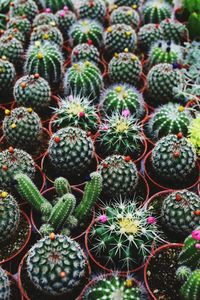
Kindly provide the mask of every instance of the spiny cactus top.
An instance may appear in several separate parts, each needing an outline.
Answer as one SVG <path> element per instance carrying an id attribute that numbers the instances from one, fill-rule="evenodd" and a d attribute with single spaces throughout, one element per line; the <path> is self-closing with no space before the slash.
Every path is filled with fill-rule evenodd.
<path id="1" fill-rule="evenodd" d="M 10 239 L 16 232 L 17 231 L 20 219 L 20 213 L 18 204 L 12 195 L 8 194 L 6 191 L 0 190 L 0 242 L 2 243 Z"/>
<path id="2" fill-rule="evenodd" d="M 185 178 L 187 178 L 194 172 L 196 164 L 197 159 L 195 151 L 191 143 L 187 141 L 187 139 L 182 136 L 182 132 L 177 135 L 170 134 L 164 137 L 156 143 L 155 147 L 152 152 L 152 165 L 158 176 L 166 180 L 184 182 Z"/>
<path id="3" fill-rule="evenodd" d="M 126 47 L 131 53 L 135 50 L 137 42 L 137 37 L 135 31 L 131 26 L 124 24 L 116 24 L 107 28 L 105 34 L 104 38 L 105 50 L 109 53 L 111 54 L 123 52 Z"/>
<path id="4" fill-rule="evenodd" d="M 162 36 L 160 31 L 158 28 L 157 24 L 156 24 L 148 23 L 150 24 L 146 24 L 141 27 L 140 28 L 138 32 L 138 44 L 142 50 L 149 50 L 150 46 L 155 42 L 162 38 Z"/>
<path id="5" fill-rule="evenodd" d="M 54 123 L 60 127 L 64 127 L 71 126 L 79 127 L 84 130 L 87 131 L 96 132 L 98 128 L 98 116 L 95 107 L 89 102 L 87 98 L 83 98 L 79 96 L 74 96 L 74 97 L 71 95 L 65 99 L 61 101 L 60 106 L 60 107 L 55 109 L 54 111 L 57 116 L 57 118 Z"/>
<path id="6" fill-rule="evenodd" d="M 89 288 L 86 292 L 83 298 L 85 300 L 107 299 L 108 300 L 116 299 L 125 300 L 141 300 L 142 298 L 142 291 L 140 287 L 135 284 L 131 277 L 126 279 L 122 277 L 120 277 L 114 274 L 113 276 L 109 276 L 108 278 L 102 275 L 102 276 L 97 277 L 93 285 L 89 287 Z"/>
<path id="7" fill-rule="evenodd" d="M 31 30 L 31 24 L 29 20 L 24 16 L 18 16 L 11 18 L 7 24 L 7 28 L 9 29 L 10 28 L 16 28 L 23 34 L 27 37 L 29 34 Z"/>
<path id="8" fill-rule="evenodd" d="M 36 1 L 30 0 L 14 0 L 12 3 L 10 11 L 12 17 L 13 16 L 26 16 L 31 22 L 34 18 L 38 13 L 38 8 L 35 2 Z"/>
<path id="9" fill-rule="evenodd" d="M 48 42 L 42 43 L 40 41 L 36 41 L 34 45 L 30 45 L 28 49 L 26 61 L 25 66 L 25 72 L 29 74 L 30 75 L 37 73 L 39 74 L 49 82 L 52 83 L 58 83 L 60 80 L 62 76 L 63 72 L 63 59 L 61 51 L 59 50 L 57 46 Z"/>
<path id="10" fill-rule="evenodd" d="M 0 267 L 0 299 L 5 300 L 10 300 L 11 291 L 10 290 L 10 284 L 8 276 L 6 272 Z"/>
<path id="11" fill-rule="evenodd" d="M 48 25 L 53 26 L 58 25 L 58 21 L 56 15 L 53 14 L 53 13 L 46 11 L 44 12 L 43 12 L 37 15 L 36 16 L 33 21 L 33 27 L 35 27 L 43 25 Z"/>
<path id="12" fill-rule="evenodd" d="M 181 291 L 180 291 L 182 299 L 185 300 L 198 300 L 200 297 L 200 269 L 198 269 L 193 271 L 185 283 L 181 288 Z"/>
<path id="13" fill-rule="evenodd" d="M 11 37 L 11 36 L 21 42 L 22 45 L 24 46 L 26 40 L 26 36 L 20 31 L 16 28 L 10 28 L 6 30 L 3 35 L 5 37 Z"/>
<path id="14" fill-rule="evenodd" d="M 185 24 L 179 22 L 172 19 L 167 18 L 161 22 L 160 25 L 159 29 L 160 29 L 163 39 L 168 40 L 172 40 L 176 43 L 180 43 L 186 39 L 187 33 L 187 29 Z"/>
<path id="15" fill-rule="evenodd" d="M 167 17 L 170 18 L 172 13 L 172 9 L 170 5 L 164 0 L 149 0 L 144 4 L 142 14 L 144 23 L 159 23 L 163 20 L 167 18 Z"/>
<path id="16" fill-rule="evenodd" d="M 68 69 L 65 75 L 64 85 L 65 91 L 65 95 L 69 95 L 72 93 L 75 95 L 80 95 L 84 97 L 87 97 L 92 100 L 97 100 L 100 94 L 101 89 L 103 86 L 103 81 L 101 73 L 97 66 L 90 62 L 86 61 L 87 62 L 79 62 L 72 65 L 72 67 Z"/>
<path id="17" fill-rule="evenodd" d="M 9 188 L 13 187 L 14 180 L 14 176 L 18 173 L 21 172 L 28 175 L 29 177 L 33 179 L 35 174 L 35 166 L 34 162 L 32 158 L 29 154 L 22 150 L 18 149 L 14 149 L 11 147 L 8 148 L 10 149 L 0 152 L 0 187 Z"/>
<path id="18" fill-rule="evenodd" d="M 4 56 L 11 62 L 15 65 L 17 65 L 21 63 L 23 53 L 24 53 L 23 47 L 20 41 L 13 37 L 12 35 L 6 36 L 3 35 L 0 39 L 0 57 Z"/>
<path id="19" fill-rule="evenodd" d="M 119 82 L 128 83 L 134 85 L 136 85 L 140 80 L 140 79 L 142 72 L 142 65 L 139 59 L 136 55 L 133 54 L 128 52 L 128 49 L 125 48 L 124 52 L 119 54 L 116 53 L 112 59 L 111 60 L 108 67 L 108 72 L 110 79 L 114 82 Z"/>
<path id="20" fill-rule="evenodd" d="M 103 193 L 108 196 L 113 198 L 120 195 L 127 196 L 134 191 L 138 183 L 138 172 L 136 166 L 129 156 L 113 155 L 105 158 L 98 166 L 98 170 L 102 176 L 103 180 Z"/>
<path id="21" fill-rule="evenodd" d="M 15 69 L 12 63 L 11 63 L 7 60 L 5 56 L 4 55 L 1 59 L 0 57 L 0 91 L 5 91 L 6 89 L 11 88 L 15 78 L 16 74 Z"/>
<path id="22" fill-rule="evenodd" d="M 183 107 L 178 104 L 170 102 L 156 109 L 153 114 L 148 123 L 148 130 L 150 134 L 153 138 L 157 140 L 162 137 L 169 134 L 177 134 L 181 131 L 185 137 L 186 135 L 187 137 L 188 127 L 192 120 L 192 117 L 190 111 L 186 108 Z"/>
<path id="23" fill-rule="evenodd" d="M 180 190 L 182 191 L 175 192 L 171 194 L 166 198 L 164 200 L 162 204 L 161 215 L 162 213 L 162 222 L 165 227 L 172 232 L 176 234 L 181 234 L 184 236 L 188 235 L 193 230 L 198 226 L 200 226 L 200 218 L 197 213 L 200 207 L 200 197 L 194 193 L 186 190 Z"/>
<path id="24" fill-rule="evenodd" d="M 82 17 L 82 19 L 86 18 L 94 20 L 99 20 L 97 21 L 103 22 L 106 15 L 106 6 L 103 0 L 82 0 L 78 9 L 78 13 L 81 19 Z"/>
<path id="25" fill-rule="evenodd" d="M 42 127 L 41 121 L 38 115 L 30 108 L 20 107 L 14 109 L 10 112 L 6 111 L 7 115 L 5 117 L 3 121 L 3 132 L 6 139 L 9 144 L 15 147 L 18 147 L 24 149 L 29 148 L 34 145 L 37 141 L 40 133 L 41 133 Z"/>
<path id="26" fill-rule="evenodd" d="M 72 0 L 43 0 L 41 1 L 43 6 L 43 7 L 48 9 L 49 7 L 53 13 L 57 12 L 59 10 L 63 9 L 64 6 L 65 8 L 65 6 L 72 11 L 74 11 L 75 10 L 74 5 Z"/>
<path id="27" fill-rule="evenodd" d="M 122 6 L 126 5 L 129 6 L 133 6 L 134 8 L 135 9 L 136 9 L 138 4 L 139 4 L 139 0 L 114 0 L 114 4 L 118 6 Z"/>
<path id="28" fill-rule="evenodd" d="M 137 11 L 132 8 L 128 6 L 120 6 L 120 7 L 114 10 L 113 11 L 110 16 L 111 25 L 112 24 L 126 24 L 131 26 L 132 28 L 137 29 L 139 25 L 140 19 L 140 17 Z"/>
<path id="29" fill-rule="evenodd" d="M 63 235 L 55 235 L 52 233 L 49 238 L 48 236 L 40 240 L 29 250 L 27 260 L 27 269 L 28 275 L 31 281 L 38 290 L 48 295 L 55 296 L 63 295 L 77 287 L 84 276 L 86 271 L 86 262 L 84 254 L 78 243 L 72 240 L 68 237 Z"/>
<path id="30" fill-rule="evenodd" d="M 78 128 L 72 127 L 65 127 L 67 128 L 61 129 L 54 134 L 51 139 L 49 145 L 49 154 L 52 164 L 57 168 L 63 171 L 68 171 L 68 174 L 75 173 L 75 174 L 80 173 L 87 169 L 91 162 L 92 161 L 94 148 L 93 143 L 90 137 L 88 137 L 86 132 Z"/>
<path id="31" fill-rule="evenodd" d="M 189 135 L 188 133 L 189 140 L 193 145 L 195 147 L 197 155 L 200 156 L 200 114 L 198 115 L 197 116 L 197 117 L 193 119 L 189 127 Z"/>
<path id="32" fill-rule="evenodd" d="M 98 67 L 100 60 L 100 54 L 98 50 L 95 46 L 91 45 L 88 43 L 82 43 L 84 44 L 79 44 L 75 47 L 73 49 L 71 55 L 71 59 L 73 63 L 75 63 L 81 61 L 88 61 L 97 65 Z"/>
<path id="33" fill-rule="evenodd" d="M 111 115 L 114 111 L 121 113 L 125 110 L 128 109 L 132 115 L 133 115 L 137 118 L 139 118 L 143 115 L 144 111 L 144 101 L 142 96 L 135 87 L 125 84 L 122 84 L 118 85 L 114 85 L 105 90 L 102 94 L 101 99 L 101 106 L 105 114 Z"/>
<path id="34" fill-rule="evenodd" d="M 43 42 L 48 41 L 51 43 L 55 43 L 57 46 L 62 47 L 63 45 L 63 37 L 60 31 L 57 27 L 48 25 L 44 24 L 46 25 L 40 25 L 34 28 L 32 32 L 30 40 L 31 40 L 31 43 L 33 43 L 37 41 L 39 41 Z"/>
<path id="35" fill-rule="evenodd" d="M 61 10 L 57 11 L 56 15 L 55 15 L 57 18 L 58 26 L 62 33 L 67 39 L 68 37 L 68 33 L 70 28 L 77 20 L 77 18 L 74 12 L 70 11 L 66 6 Z"/>
<path id="36" fill-rule="evenodd" d="M 73 24 L 69 32 L 69 36 L 71 40 L 73 47 L 77 45 L 77 44 L 86 43 L 91 40 L 94 45 L 98 48 L 101 46 L 103 38 L 103 27 L 96 21 L 91 20 L 87 19 L 83 19 L 85 20 L 80 20 Z"/>

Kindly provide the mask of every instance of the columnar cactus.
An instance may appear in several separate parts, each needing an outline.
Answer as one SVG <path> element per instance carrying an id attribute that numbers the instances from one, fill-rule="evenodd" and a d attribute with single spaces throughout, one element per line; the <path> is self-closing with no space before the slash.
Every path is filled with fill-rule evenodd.
<path id="1" fill-rule="evenodd" d="M 68 237 L 63 235 L 55 235 L 52 233 L 49 238 L 48 236 L 40 240 L 29 250 L 26 262 L 28 275 L 30 280 L 36 288 L 39 291 L 50 296 L 55 296 L 64 295 L 72 290 L 78 286 L 83 278 L 85 274 L 86 270 L 86 262 L 83 250 L 80 247 L 78 243 L 72 240 Z M 46 271 L 44 273 L 44 265 Z"/>
<path id="2" fill-rule="evenodd" d="M 109 156 L 102 161 L 101 162 L 98 168 L 98 170 L 102 176 L 103 180 L 103 194 L 113 198 L 120 195 L 124 196 L 128 196 L 129 194 L 133 193 L 138 183 L 138 172 L 136 166 L 129 156 L 111 155 L 113 156 Z"/>
<path id="3" fill-rule="evenodd" d="M 51 98 L 51 90 L 49 85 L 47 81 L 38 74 L 37 73 L 34 75 L 26 75 L 22 77 L 15 83 L 14 90 L 14 97 L 18 105 L 24 106 L 26 107 L 30 107 L 37 111 L 41 111 L 49 106 L 49 105 Z"/>
<path id="4" fill-rule="evenodd" d="M 9 194 L 6 192 L 2 190 L 0 190 L 0 242 L 2 243 L 11 239 L 16 232 L 18 228 L 20 220 L 20 212 L 18 204 L 11 194 Z"/>
<path id="5" fill-rule="evenodd" d="M 149 50 L 152 44 L 153 44 L 158 41 L 158 40 L 162 38 L 162 36 L 160 31 L 158 28 L 157 24 L 148 23 L 150 24 L 146 24 L 141 27 L 140 28 L 138 32 L 138 44 L 141 49 L 145 51 Z"/>
<path id="6" fill-rule="evenodd" d="M 182 299 L 185 300 L 198 300 L 200 297 L 200 269 L 196 269 L 198 270 L 193 271 L 189 278 L 188 279 L 185 283 L 181 288 L 181 291 L 180 291 Z"/>
<path id="7" fill-rule="evenodd" d="M 29 75 L 31 75 L 37 73 L 39 74 L 50 83 L 58 83 L 60 80 L 62 76 L 63 72 L 63 59 L 62 54 L 58 48 L 58 47 L 48 42 L 42 43 L 36 40 L 35 45 L 31 45 L 28 50 L 25 65 L 25 72 Z"/>
<path id="8" fill-rule="evenodd" d="M 2 187 L 9 188 L 13 187 L 14 181 L 14 177 L 17 173 L 21 172 L 27 175 L 31 178 L 33 179 L 35 174 L 35 166 L 34 162 L 32 158 L 29 154 L 22 150 L 18 149 L 14 149 L 11 147 L 8 148 L 10 149 L 0 152 L 0 186 Z"/>
<path id="9" fill-rule="evenodd" d="M 183 248 L 179 256 L 179 263 L 182 265 L 187 266 L 193 269 L 199 268 L 200 264 L 200 253 L 199 249 L 200 233 L 200 229 L 198 226 L 197 229 L 193 230 L 191 234 L 185 239 Z"/>
<path id="10" fill-rule="evenodd" d="M 152 160 L 152 166 L 157 175 L 164 180 L 179 182 L 185 182 L 186 178 L 192 175 L 195 169 L 196 165 L 197 158 L 194 149 L 191 144 L 187 140 L 187 139 L 182 136 L 182 132 L 177 135 L 170 134 L 164 137 L 156 143 L 155 148 L 153 149 L 151 158 Z"/>
<path id="11" fill-rule="evenodd" d="M 3 35 L 0 39 L 0 57 L 5 56 L 9 61 L 15 65 L 19 65 L 21 63 L 23 54 L 24 52 L 23 47 L 20 41 L 13 37 L 12 35 L 6 36 Z"/>
<path id="12" fill-rule="evenodd" d="M 94 46 L 87 43 L 82 43 L 84 44 L 79 44 L 75 47 L 74 47 L 72 51 L 71 56 L 72 63 L 75 63 L 81 61 L 88 61 L 97 65 L 98 66 L 100 62 L 100 54 L 97 48 Z"/>
<path id="13" fill-rule="evenodd" d="M 26 16 L 29 21 L 32 21 L 34 18 L 38 13 L 38 8 L 35 2 L 36 1 L 30 0 L 14 0 L 11 5 L 10 13 L 12 17 L 21 16 Z"/>
<path id="14" fill-rule="evenodd" d="M 163 40 L 164 39 L 169 41 L 170 40 L 174 41 L 174 42 L 179 44 L 184 41 L 187 37 L 187 29 L 185 24 L 179 22 L 172 19 L 167 18 L 160 23 L 159 29 L 161 32 Z"/>
<path id="15" fill-rule="evenodd" d="M 73 11 L 75 10 L 74 5 L 72 0 L 43 0 L 42 3 L 43 7 L 48 9 L 49 7 L 53 13 L 55 13 L 59 10 L 63 9 L 63 7 L 67 6 L 69 10 Z"/>
<path id="16" fill-rule="evenodd" d="M 9 29 L 10 28 L 16 28 L 23 34 L 27 37 L 30 34 L 31 30 L 31 22 L 24 16 L 15 16 L 17 17 L 10 18 L 7 24 L 7 28 Z"/>
<path id="17" fill-rule="evenodd" d="M 60 127 L 68 127 L 66 126 L 79 127 L 86 131 L 90 131 L 94 133 L 98 130 L 98 117 L 97 112 L 94 106 L 89 102 L 87 98 L 82 98 L 79 96 L 74 96 L 74 98 L 71 94 L 69 97 L 61 101 L 60 106 L 60 107 L 55 109 L 54 111 L 57 116 L 57 117 L 54 122 L 54 124 L 59 126 Z"/>
<path id="18" fill-rule="evenodd" d="M 148 131 L 151 136 L 156 140 L 160 138 L 169 134 L 177 134 L 180 132 L 182 132 L 184 136 L 187 136 L 188 131 L 188 127 L 192 121 L 192 117 L 190 112 L 191 111 L 186 108 L 183 107 L 178 104 L 169 102 L 169 103 L 163 105 L 156 109 L 152 115 L 152 116 L 148 122 Z"/>
<path id="19" fill-rule="evenodd" d="M 46 25 L 40 25 L 36 27 L 35 27 L 32 32 L 31 37 L 30 36 L 31 43 L 33 43 L 37 41 L 43 42 L 48 41 L 51 43 L 53 43 L 59 47 L 62 47 L 63 45 L 63 38 L 62 34 L 58 28 L 54 26 Z"/>
<path id="20" fill-rule="evenodd" d="M 196 213 L 199 209 L 200 197 L 194 193 L 187 190 L 180 190 L 182 191 L 175 192 L 171 194 L 166 198 L 164 200 L 162 204 L 161 212 L 162 218 L 162 225 L 170 231 L 176 234 L 180 234 L 184 236 L 189 234 L 193 230 L 200 224 L 199 217 Z"/>
<path id="21" fill-rule="evenodd" d="M 189 131 L 188 138 L 189 136 L 189 140 L 195 148 L 196 150 L 197 155 L 200 156 L 200 115 L 197 115 L 197 117 L 193 119 L 190 125 L 188 131 Z"/>
<path id="22" fill-rule="evenodd" d="M 67 179 L 63 177 L 59 177 L 55 179 L 54 184 L 55 189 L 58 196 L 60 197 L 70 192 L 71 192 L 71 188 Z"/>
<path id="23" fill-rule="evenodd" d="M 105 49 L 108 53 L 112 55 L 115 53 L 123 52 L 126 47 L 129 51 L 132 52 L 135 50 L 137 42 L 137 37 L 135 31 L 131 26 L 124 24 L 116 24 L 107 28 L 105 34 L 104 39 Z"/>
<path id="24" fill-rule="evenodd" d="M 140 21 L 140 17 L 137 11 L 132 8 L 128 6 L 121 6 L 111 12 L 110 18 L 111 24 L 125 24 L 130 26 L 134 29 L 137 29 L 139 26 Z"/>
<path id="25" fill-rule="evenodd" d="M 159 0 L 149 0 L 144 4 L 142 13 L 143 17 L 143 21 L 145 24 L 148 23 L 159 23 L 163 20 L 167 18 L 170 18 L 172 13 L 172 9 L 170 5 L 165 1 Z"/>
<path id="26" fill-rule="evenodd" d="M 159 104 L 164 103 L 171 101 L 175 101 L 177 97 L 177 91 L 176 91 L 182 83 L 183 79 L 181 71 L 177 69 L 174 69 L 172 65 L 171 64 L 163 63 L 164 64 L 159 64 L 153 67 L 152 67 L 147 76 L 147 88 L 151 98 L 153 102 L 158 102 Z"/>
<path id="27" fill-rule="evenodd" d="M 65 91 L 65 95 L 70 95 L 71 93 L 75 95 L 79 95 L 83 97 L 87 97 L 92 100 L 97 100 L 100 94 L 101 89 L 103 85 L 103 81 L 101 73 L 97 66 L 87 61 L 85 62 L 81 62 L 73 64 L 71 68 L 68 69 L 65 75 L 64 85 Z"/>
<path id="28" fill-rule="evenodd" d="M 181 63 L 183 58 L 182 53 L 182 48 L 174 43 L 162 41 L 161 40 L 152 45 L 152 46 L 149 53 L 149 62 L 150 66 L 152 66 L 161 63 L 167 63 L 171 64 L 176 63 Z"/>
<path id="29" fill-rule="evenodd" d="M 77 20 L 77 18 L 74 12 L 70 11 L 67 7 L 64 7 L 64 9 L 57 12 L 55 16 L 57 17 L 57 20 L 58 26 L 62 33 L 66 38 L 68 37 L 68 33 L 70 28 Z"/>
<path id="30" fill-rule="evenodd" d="M 2 56 L 2 58 L 0 58 L 0 92 L 3 92 L 8 89 L 11 88 L 14 82 L 16 74 L 15 69 L 12 63 L 11 63 L 7 60 L 5 56 Z"/>
<path id="31" fill-rule="evenodd" d="M 80 18 L 84 19 L 84 18 L 88 19 L 97 20 L 101 22 L 103 22 L 106 15 L 106 6 L 103 0 L 82 0 L 78 9 L 78 13 L 80 17 Z"/>
<path id="32" fill-rule="evenodd" d="M 91 40 L 93 44 L 98 48 L 101 46 L 103 38 L 103 27 L 96 21 L 91 20 L 87 19 L 83 19 L 85 20 L 80 20 L 73 24 L 70 29 L 69 34 L 70 40 L 71 38 L 71 43 L 73 47 L 79 44 L 86 43 Z"/>
<path id="33" fill-rule="evenodd" d="M 41 121 L 38 115 L 31 109 L 33 108 L 18 107 L 20 108 L 16 108 L 11 111 L 6 110 L 6 115 L 3 121 L 3 133 L 6 139 L 9 144 L 15 147 L 18 147 L 22 149 L 26 149 L 29 148 L 34 145 L 37 144 L 38 139 L 42 129 L 42 126 Z"/>
<path id="34" fill-rule="evenodd" d="M 11 293 L 10 288 L 10 284 L 8 276 L 6 272 L 0 267 L 0 299 L 5 300 L 9 300 L 10 298 Z"/>
<path id="35" fill-rule="evenodd" d="M 110 79 L 114 82 L 120 82 L 127 83 L 135 85 L 139 82 L 142 72 L 142 65 L 138 57 L 135 55 L 127 51 L 125 51 L 129 49 L 125 49 L 124 53 L 116 54 L 114 56 L 111 60 L 108 67 L 108 72 Z"/>
<path id="36" fill-rule="evenodd" d="M 114 85 L 105 90 L 102 94 L 101 99 L 101 107 L 105 114 L 111 115 L 114 111 L 121 113 L 125 110 L 127 109 L 133 115 L 137 118 L 139 118 L 143 115 L 144 111 L 144 101 L 142 96 L 135 87 L 125 84 L 121 84 L 119 85 Z"/>
<path id="37" fill-rule="evenodd" d="M 67 171 L 69 175 L 70 174 L 75 174 L 83 172 L 90 164 L 92 160 L 94 148 L 93 143 L 90 137 L 88 137 L 86 133 L 82 130 L 78 128 L 66 127 L 66 128 L 58 130 L 52 137 L 50 141 L 49 148 L 49 156 L 52 163 L 55 167 L 63 171 Z"/>
<path id="38" fill-rule="evenodd" d="M 46 11 L 36 15 L 36 16 L 33 21 L 33 26 L 34 28 L 42 25 L 48 25 L 53 26 L 58 25 L 58 20 L 56 16 L 47 9 Z"/>

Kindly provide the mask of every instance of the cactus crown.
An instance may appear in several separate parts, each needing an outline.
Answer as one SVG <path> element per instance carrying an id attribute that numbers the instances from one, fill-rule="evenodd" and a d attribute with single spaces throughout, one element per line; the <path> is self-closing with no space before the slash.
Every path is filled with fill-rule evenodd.
<path id="1" fill-rule="evenodd" d="M 63 37 L 60 31 L 57 27 L 49 25 L 43 24 L 45 25 L 40 25 L 34 28 L 32 33 L 31 36 L 31 43 L 33 43 L 37 41 L 44 42 L 48 41 L 55 44 L 59 47 L 62 47 L 63 45 Z"/>
<path id="2" fill-rule="evenodd" d="M 71 58 L 73 63 L 75 63 L 79 61 L 89 61 L 97 65 L 99 64 L 100 60 L 100 54 L 98 50 L 95 46 L 91 45 L 90 45 L 87 43 L 82 43 L 84 44 L 80 44 L 75 47 L 74 48 L 72 51 Z"/>
<path id="3" fill-rule="evenodd" d="M 88 18 L 88 19 L 97 20 L 101 22 L 103 22 L 106 15 L 106 6 L 103 0 L 82 0 L 78 9 L 78 12 L 81 19 Z"/>
<path id="4" fill-rule="evenodd" d="M 149 0 L 144 4 L 143 9 L 143 19 L 144 23 L 159 23 L 163 20 L 167 18 L 171 17 L 172 12 L 172 8 L 166 1 L 160 0 Z"/>
<path id="5" fill-rule="evenodd" d="M 35 27 L 43 25 L 50 25 L 55 24 L 55 26 L 58 22 L 56 16 L 52 13 L 47 12 L 43 12 L 39 14 L 34 18 L 33 23 L 33 27 Z"/>
<path id="6" fill-rule="evenodd" d="M 140 19 L 140 17 L 137 11 L 134 9 L 128 6 L 120 6 L 112 12 L 110 16 L 111 22 L 111 24 L 123 24 L 123 23 L 131 26 L 132 28 L 137 29 L 139 25 Z"/>

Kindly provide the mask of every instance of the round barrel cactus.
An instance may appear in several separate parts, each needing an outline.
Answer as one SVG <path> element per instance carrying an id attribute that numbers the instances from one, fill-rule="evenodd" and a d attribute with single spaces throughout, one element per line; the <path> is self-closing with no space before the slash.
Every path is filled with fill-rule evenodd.
<path id="1" fill-rule="evenodd" d="M 72 51 L 71 56 L 72 63 L 75 63 L 81 61 L 88 61 L 97 65 L 98 66 L 100 62 L 100 54 L 97 48 L 94 46 L 87 43 L 82 43 L 84 44 L 79 44 L 75 47 L 74 47 Z"/>
<path id="2" fill-rule="evenodd" d="M 177 21 L 172 19 L 167 18 L 161 22 L 159 28 L 161 32 L 162 36 L 162 38 L 169 41 L 169 40 L 174 41 L 174 42 L 179 44 L 185 40 L 187 36 L 188 32 L 187 31 L 186 25 Z"/>
<path id="3" fill-rule="evenodd" d="M 23 47 L 20 41 L 13 37 L 12 35 L 6 36 L 3 35 L 0 39 L 0 57 L 5 56 L 9 61 L 15 65 L 19 65 L 21 62 L 23 58 L 23 56 L 22 58 L 24 52 Z"/>
<path id="4" fill-rule="evenodd" d="M 37 4 L 32 0 L 14 0 L 11 5 L 10 13 L 12 17 L 19 16 L 26 16 L 29 21 L 32 21 L 36 15 L 37 15 L 39 11 L 38 10 Z"/>
<path id="5" fill-rule="evenodd" d="M 7 60 L 5 56 L 4 55 L 1 59 L 0 57 L 0 92 L 8 91 L 6 90 L 10 88 L 11 88 L 14 82 L 16 74 L 15 69 L 12 63 L 11 63 Z"/>
<path id="6" fill-rule="evenodd" d="M 63 35 L 67 38 L 68 38 L 68 33 L 70 28 L 77 20 L 77 18 L 74 12 L 70 11 L 67 7 L 64 7 L 64 9 L 57 12 L 55 16 L 56 16 L 57 20 L 58 26 Z"/>
<path id="7" fill-rule="evenodd" d="M 110 18 L 111 24 L 125 24 L 130 26 L 134 29 L 137 29 L 139 26 L 140 21 L 140 17 L 137 11 L 134 9 L 128 6 L 121 6 L 111 12 Z"/>
<path id="8" fill-rule="evenodd" d="M 58 25 L 58 20 L 56 16 L 52 13 L 48 11 L 44 11 L 46 12 L 43 12 L 37 15 L 36 16 L 33 21 L 33 26 L 34 28 L 42 25 L 48 25 L 53 26 Z"/>
<path id="9" fill-rule="evenodd" d="M 24 46 L 26 39 L 25 35 L 16 28 L 10 28 L 6 30 L 3 35 L 5 37 L 11 37 L 11 36 L 19 41 Z"/>
<path id="10" fill-rule="evenodd" d="M 10 298 L 11 293 L 10 286 L 10 282 L 7 274 L 6 271 L 4 271 L 0 266 L 0 299 L 5 300 L 9 300 Z"/>
<path id="11" fill-rule="evenodd" d="M 103 22 L 106 15 L 106 6 L 103 0 L 82 0 L 80 3 L 78 10 L 78 15 L 79 13 L 80 18 L 84 19 L 84 18 L 88 19 L 97 20 L 101 22 Z"/>
<path id="12" fill-rule="evenodd" d="M 63 38 L 62 34 L 58 28 L 54 26 L 46 25 L 40 25 L 34 28 L 31 35 L 30 39 L 31 43 L 33 43 L 37 41 L 39 41 L 43 42 L 48 41 L 55 44 L 59 47 L 62 47 L 63 45 Z"/>
<path id="13" fill-rule="evenodd" d="M 142 10 L 143 20 L 144 23 L 159 23 L 163 20 L 167 18 L 170 18 L 172 14 L 172 8 L 166 1 L 154 0 L 148 0 L 144 5 Z"/>
<path id="14" fill-rule="evenodd" d="M 114 0 L 114 4 L 118 6 L 122 6 L 126 5 L 128 6 L 132 6 L 136 9 L 139 3 L 139 0 Z"/>
<path id="15" fill-rule="evenodd" d="M 162 35 L 159 29 L 158 28 L 157 24 L 148 23 L 150 24 L 146 24 L 141 27 L 140 28 L 138 32 L 138 44 L 141 49 L 145 51 L 148 51 L 152 45 L 153 44 L 158 41 L 158 40 L 162 38 Z"/>
<path id="16" fill-rule="evenodd" d="M 43 0 L 42 3 L 43 7 L 48 9 L 49 7 L 53 13 L 55 13 L 59 10 L 63 9 L 63 7 L 67 6 L 69 10 L 73 11 L 75 10 L 74 5 L 72 0 Z"/>
<path id="17" fill-rule="evenodd" d="M 7 24 L 7 28 L 9 29 L 10 28 L 16 28 L 23 34 L 27 37 L 30 34 L 31 30 L 31 22 L 24 16 L 15 16 L 17 17 L 10 18 Z"/>

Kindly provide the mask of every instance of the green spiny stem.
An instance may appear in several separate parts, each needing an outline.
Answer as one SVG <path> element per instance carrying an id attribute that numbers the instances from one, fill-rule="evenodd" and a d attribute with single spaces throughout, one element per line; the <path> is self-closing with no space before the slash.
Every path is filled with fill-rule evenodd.
<path id="1" fill-rule="evenodd" d="M 184 285 L 182 286 L 181 291 L 181 295 L 183 300 L 196 300 L 200 299 L 200 269 L 194 271 Z"/>
<path id="2" fill-rule="evenodd" d="M 196 244 L 198 244 L 198 239 L 197 241 L 194 237 L 194 232 L 186 238 L 184 242 L 184 246 L 180 254 L 179 259 L 180 264 L 188 266 L 192 268 L 197 268 L 195 267 L 200 266 L 200 250 L 196 248 Z M 197 229 L 197 233 L 199 231 L 200 233 L 199 229 Z"/>
<path id="3" fill-rule="evenodd" d="M 57 178 L 54 182 L 54 186 L 56 190 L 57 195 L 60 197 L 61 197 L 66 194 L 71 192 L 70 184 L 69 183 L 67 179 L 63 177 L 61 177 Z"/>

